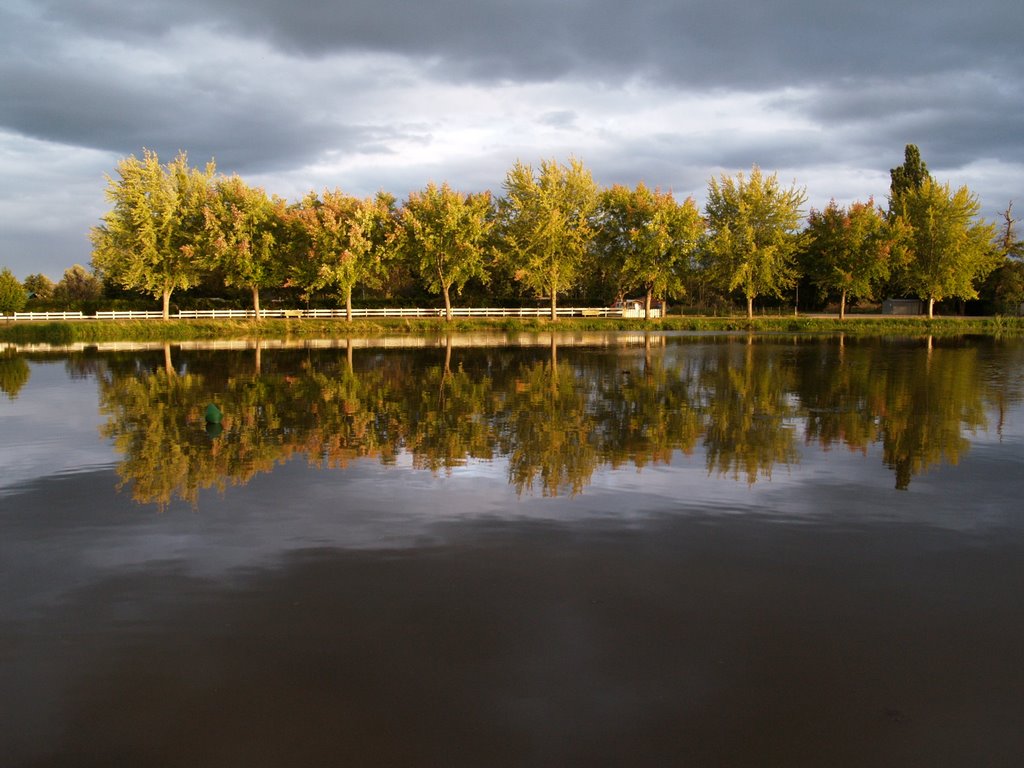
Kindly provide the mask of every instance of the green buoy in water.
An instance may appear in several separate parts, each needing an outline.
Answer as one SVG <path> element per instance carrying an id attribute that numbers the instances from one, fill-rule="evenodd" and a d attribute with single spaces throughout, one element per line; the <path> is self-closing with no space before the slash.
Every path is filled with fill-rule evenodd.
<path id="1" fill-rule="evenodd" d="M 220 424 L 222 417 L 222 413 L 218 407 L 212 403 L 207 405 L 205 412 L 205 419 L 207 423 L 214 424 Z"/>

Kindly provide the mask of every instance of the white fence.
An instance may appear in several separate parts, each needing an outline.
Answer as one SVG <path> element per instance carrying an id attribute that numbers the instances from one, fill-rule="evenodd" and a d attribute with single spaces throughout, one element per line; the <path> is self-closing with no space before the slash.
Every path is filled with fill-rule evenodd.
<path id="1" fill-rule="evenodd" d="M 163 314 L 159 311 L 146 311 L 127 310 L 123 311 L 98 311 L 93 315 L 84 315 L 80 312 L 17 312 L 13 317 L 3 316 L 5 320 L 31 321 L 44 320 L 115 320 L 160 319 Z M 550 308 L 543 307 L 495 308 L 479 308 L 461 307 L 452 309 L 452 316 L 457 317 L 505 318 L 510 317 L 550 317 Z M 434 308 L 363 308 L 352 310 L 352 318 L 436 318 L 445 316 L 445 310 Z M 572 307 L 556 308 L 557 317 L 644 317 L 643 308 L 627 307 L 586 308 Z M 321 319 L 346 317 L 346 309 L 262 309 L 259 314 L 260 318 L 308 318 Z M 182 310 L 170 315 L 170 319 L 255 319 L 255 310 L 218 309 L 214 310 Z M 660 318 L 660 309 L 652 308 L 651 318 Z"/>
<path id="2" fill-rule="evenodd" d="M 76 320 L 89 319 L 89 317 L 84 315 L 79 311 L 75 312 L 15 312 L 13 318 L 15 320 Z"/>

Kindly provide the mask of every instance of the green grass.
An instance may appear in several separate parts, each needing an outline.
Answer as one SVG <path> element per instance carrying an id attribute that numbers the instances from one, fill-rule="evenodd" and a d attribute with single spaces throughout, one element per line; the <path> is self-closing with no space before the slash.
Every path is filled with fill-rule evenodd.
<path id="1" fill-rule="evenodd" d="M 340 319 L 264 320 L 259 322 L 232 320 L 159 321 L 149 320 L 0 323 L 0 341 L 23 344 L 38 343 L 59 345 L 111 341 L 177 341 L 256 338 L 343 338 L 347 336 L 375 336 L 393 334 L 443 334 L 449 332 L 486 331 L 505 332 L 650 330 L 815 333 L 843 333 L 863 335 L 905 334 L 910 335 L 1024 335 L 1024 317 L 939 317 L 930 320 L 922 317 L 848 317 L 844 322 L 832 317 L 800 316 L 756 317 L 750 320 L 743 316 L 719 317 L 677 316 L 649 322 L 640 319 L 564 318 L 554 323 L 546 319 L 522 318 L 490 319 L 455 319 L 449 323 L 442 319 L 357 319 L 350 323 Z"/>

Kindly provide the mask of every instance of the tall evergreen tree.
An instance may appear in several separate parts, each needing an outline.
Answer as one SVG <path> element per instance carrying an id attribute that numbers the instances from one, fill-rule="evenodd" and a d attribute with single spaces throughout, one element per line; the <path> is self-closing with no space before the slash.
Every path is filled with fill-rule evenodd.
<path id="1" fill-rule="evenodd" d="M 905 148 L 905 157 L 903 165 L 890 169 L 891 182 L 890 186 L 889 207 L 890 214 L 894 216 L 900 213 L 900 203 L 905 194 L 913 190 L 920 189 L 924 182 L 931 179 L 926 165 L 921 158 L 920 152 L 917 146 L 909 143 Z"/>

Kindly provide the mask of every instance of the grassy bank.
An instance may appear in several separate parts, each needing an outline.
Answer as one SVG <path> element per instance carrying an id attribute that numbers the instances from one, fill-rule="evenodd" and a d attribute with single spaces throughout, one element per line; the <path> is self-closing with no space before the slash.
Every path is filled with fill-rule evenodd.
<path id="1" fill-rule="evenodd" d="M 229 320 L 163 321 L 146 320 L 130 321 L 10 322 L 0 324 L 0 340 L 12 343 L 39 343 L 62 344 L 119 341 L 179 341 L 258 338 L 343 338 L 347 336 L 371 337 L 388 334 L 484 331 L 506 332 L 648 330 L 695 331 L 733 331 L 807 333 L 842 333 L 865 335 L 907 334 L 912 335 L 1024 335 L 1024 318 L 998 317 L 941 317 L 930 320 L 922 317 L 849 317 L 842 322 L 838 318 L 817 316 L 748 318 L 735 317 L 674 317 L 648 322 L 638 319 L 566 318 L 553 323 L 543 319 L 456 319 L 449 323 L 441 319 L 316 320 L 312 319 L 290 320 L 236 321 Z"/>

